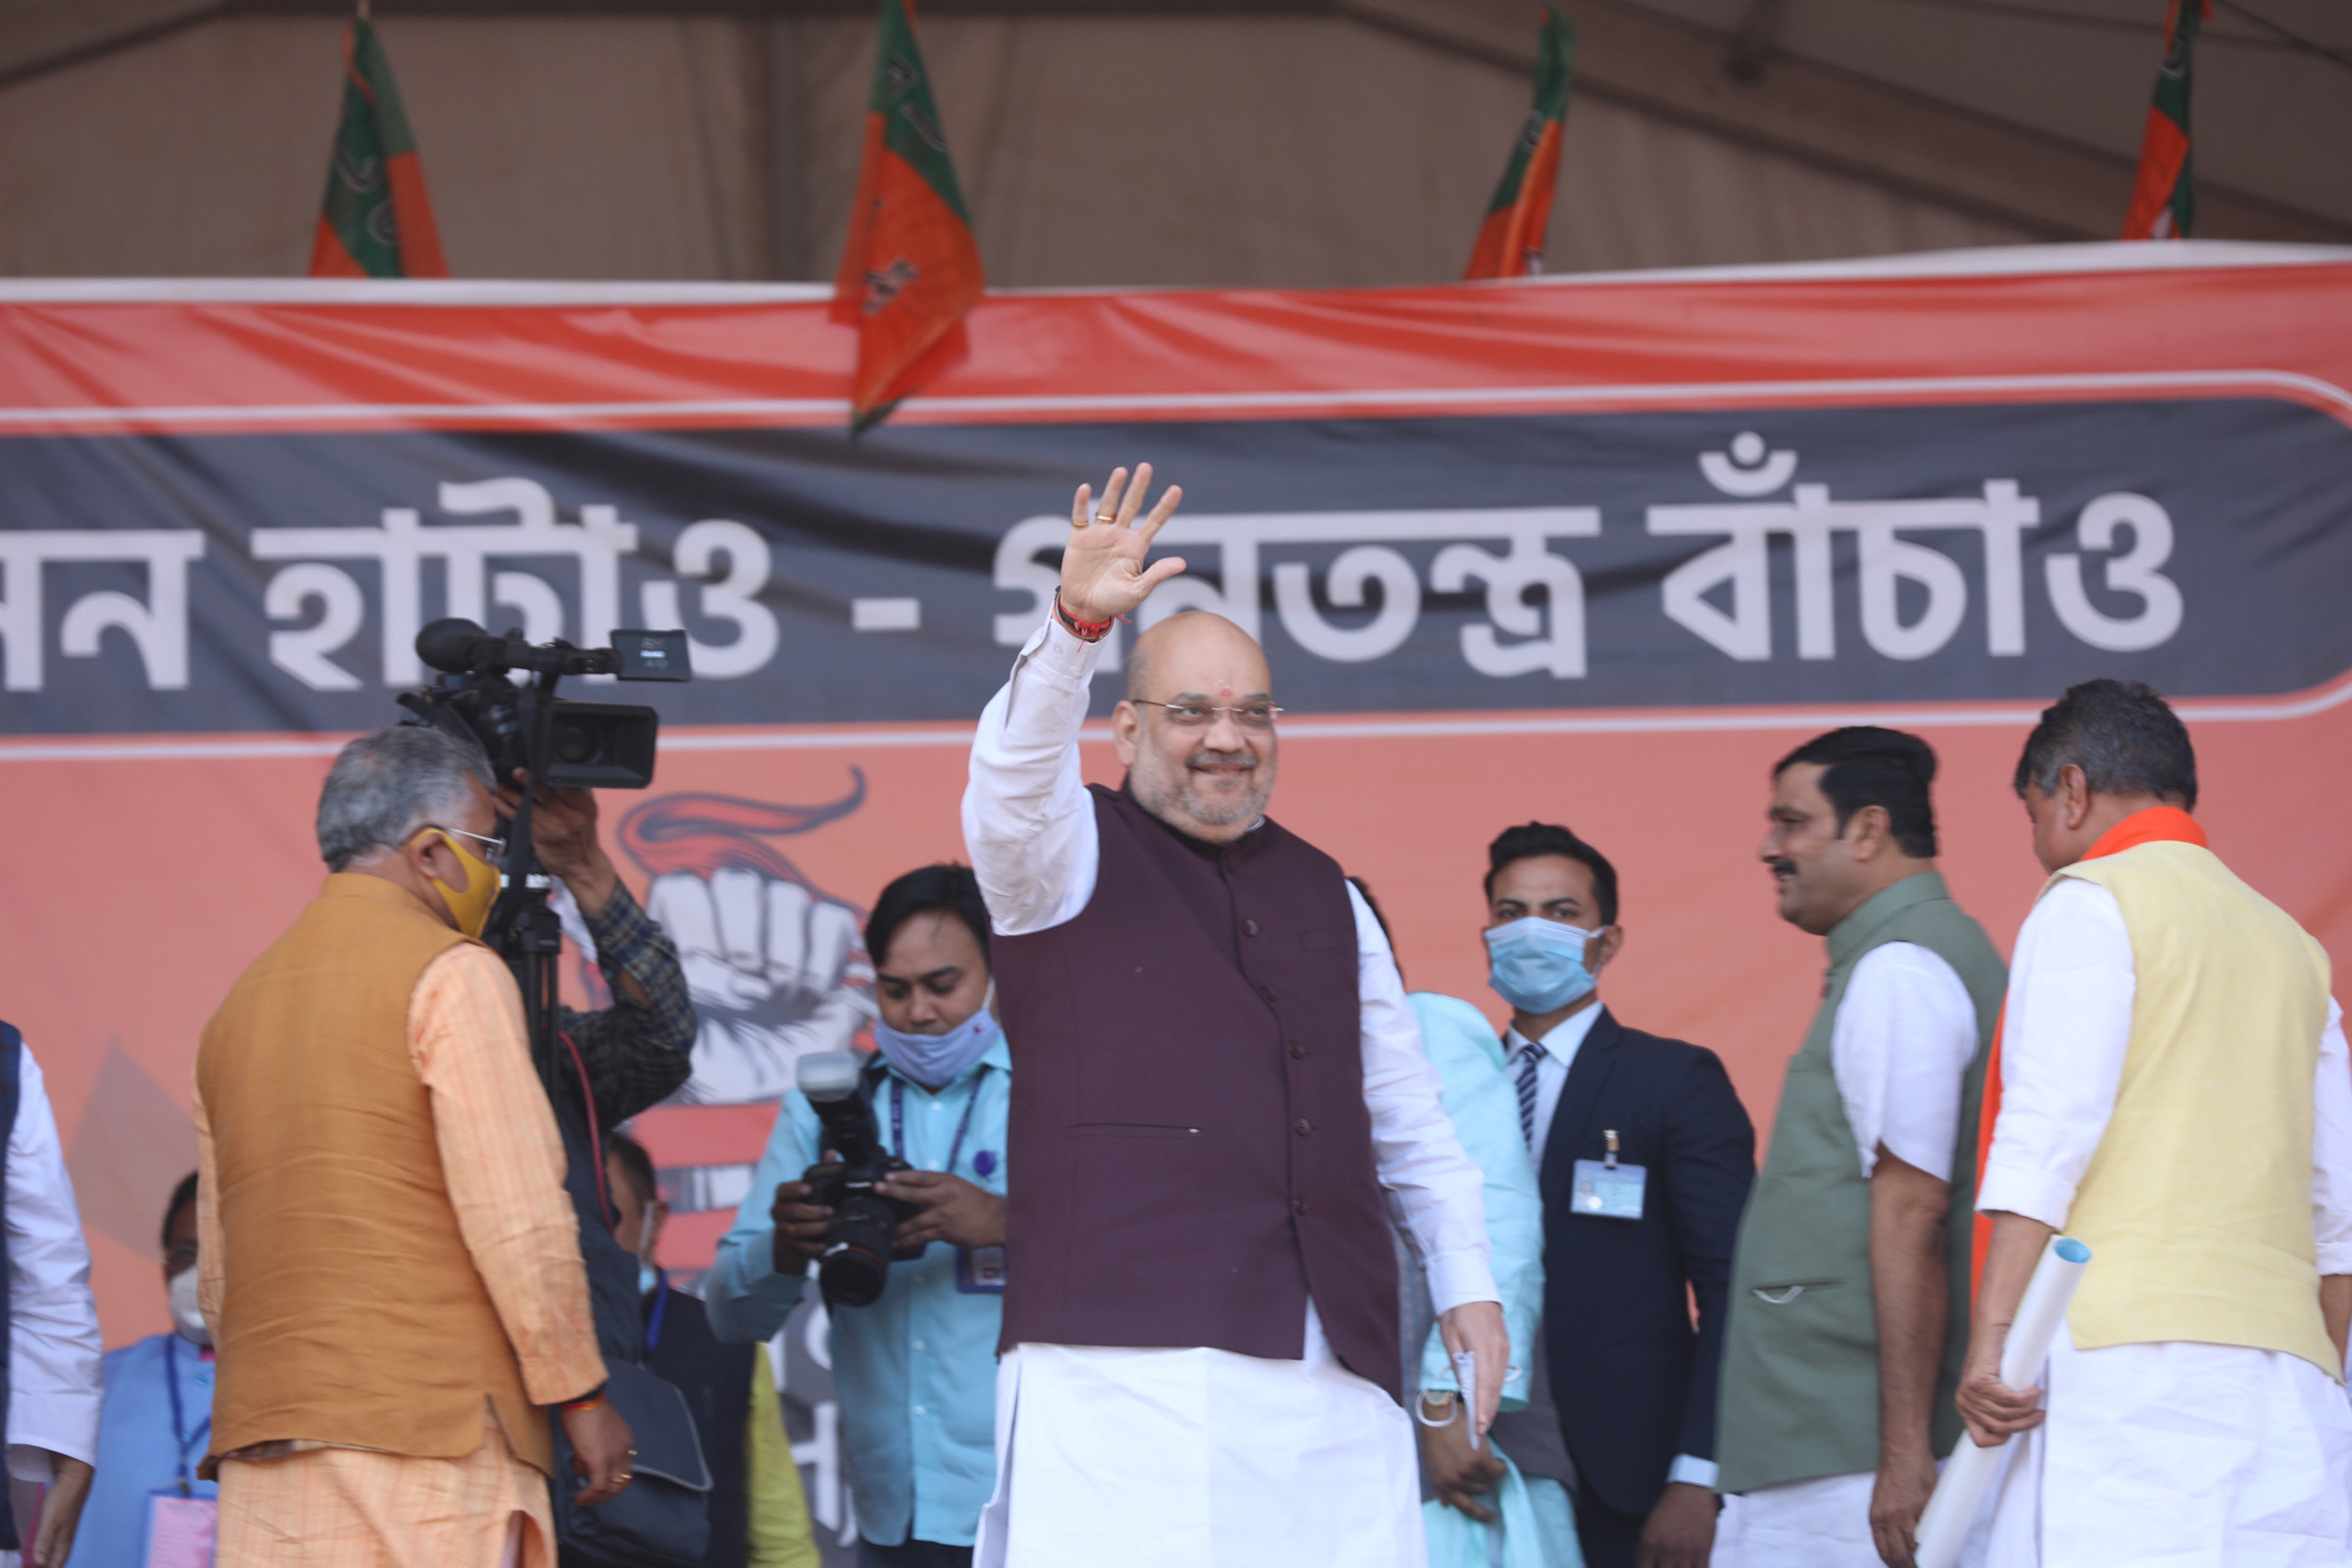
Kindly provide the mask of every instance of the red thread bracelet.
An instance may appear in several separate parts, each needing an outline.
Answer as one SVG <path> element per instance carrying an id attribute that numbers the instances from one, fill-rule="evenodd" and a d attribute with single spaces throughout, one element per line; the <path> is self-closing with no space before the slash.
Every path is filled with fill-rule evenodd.
<path id="1" fill-rule="evenodd" d="M 1081 641 L 1092 643 L 1102 641 L 1115 623 L 1115 617 L 1098 622 L 1082 621 L 1070 613 L 1062 603 L 1056 590 L 1053 607 L 1054 617 Z"/>

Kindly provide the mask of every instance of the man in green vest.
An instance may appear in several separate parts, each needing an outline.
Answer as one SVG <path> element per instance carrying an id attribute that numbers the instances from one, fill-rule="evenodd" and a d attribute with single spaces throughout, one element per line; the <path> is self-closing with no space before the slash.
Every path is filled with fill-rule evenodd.
<path id="1" fill-rule="evenodd" d="M 1725 1529 L 1746 1568 L 1910 1568 L 1918 1519 L 1961 1429 L 1952 1400 L 1967 1341 L 1971 1199 L 1984 1064 L 2006 980 L 2002 963 L 1978 923 L 1953 904 L 1936 867 L 1932 749 L 1915 735 L 1859 725 L 1817 736 L 1779 762 L 1761 856 L 1777 881 L 1782 918 L 1827 940 L 1830 962 L 1822 1004 L 1786 1078 L 1767 1158 L 1742 1219 L 1734 1261 L 1718 1432 L 1719 1490 L 1743 1496 Z"/>

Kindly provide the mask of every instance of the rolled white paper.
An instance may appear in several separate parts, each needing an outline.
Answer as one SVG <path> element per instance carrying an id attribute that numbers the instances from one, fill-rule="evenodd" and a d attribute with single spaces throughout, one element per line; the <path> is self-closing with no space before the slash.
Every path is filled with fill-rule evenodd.
<path id="1" fill-rule="evenodd" d="M 2088 1248 L 2073 1238 L 2053 1237 L 2048 1243 L 2030 1281 L 2005 1343 L 1999 1372 L 2002 1383 L 2015 1390 L 2034 1386 L 2091 1254 Z M 1920 1523 L 1915 1560 L 1919 1568 L 1954 1568 L 1998 1467 L 2004 1446 L 1981 1447 L 1965 1432 L 1944 1468 Z"/>

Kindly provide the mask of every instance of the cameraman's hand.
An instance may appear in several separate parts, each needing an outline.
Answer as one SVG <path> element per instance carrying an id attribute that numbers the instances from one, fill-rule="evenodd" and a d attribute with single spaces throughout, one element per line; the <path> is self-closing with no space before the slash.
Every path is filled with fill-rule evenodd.
<path id="1" fill-rule="evenodd" d="M 887 1176 L 876 1188 L 883 1197 L 922 1206 L 923 1212 L 902 1224 L 895 1237 L 900 1246 L 910 1247 L 941 1240 L 965 1249 L 1004 1245 L 1005 1199 L 989 1193 L 957 1175 L 930 1171 L 899 1171 Z"/>
<path id="2" fill-rule="evenodd" d="M 773 1265 L 777 1273 L 796 1275 L 804 1271 L 806 1264 L 823 1253 L 832 1220 L 831 1208 L 809 1202 L 810 1185 L 805 1181 L 780 1184 L 775 1191 L 770 1212 L 774 1223 Z"/>
<path id="3" fill-rule="evenodd" d="M 598 836 L 598 808 L 592 790 L 544 786 L 535 789 L 532 815 L 532 841 L 543 868 L 563 881 L 585 916 L 593 918 L 602 912 L 617 882 L 616 872 Z M 497 793 L 502 808 L 512 820 L 521 806 L 521 786 L 529 781 L 526 771 L 517 767 L 511 782 Z"/>

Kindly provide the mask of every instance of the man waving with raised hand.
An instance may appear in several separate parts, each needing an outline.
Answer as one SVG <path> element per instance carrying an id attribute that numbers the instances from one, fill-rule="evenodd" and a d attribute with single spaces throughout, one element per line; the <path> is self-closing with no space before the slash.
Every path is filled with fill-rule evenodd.
<path id="1" fill-rule="evenodd" d="M 1403 1412 L 1391 1205 L 1423 1262 L 1448 1348 L 1475 1366 L 1477 1426 L 1491 1422 L 1510 1356 L 1485 1238 L 1480 1177 L 1448 1124 L 1385 936 L 1335 861 L 1263 815 L 1278 771 L 1277 708 L 1263 652 L 1233 622 L 1199 611 L 1167 617 L 1135 639 L 1112 733 L 1127 778 L 1117 791 L 1082 783 L 1078 742 L 1100 640 L 1185 564 L 1145 558 L 1181 496 L 1172 486 L 1146 514 L 1149 466 L 1111 473 L 1099 507 L 1079 488 L 1054 610 L 980 720 L 963 809 L 965 837 L 991 911 L 1000 1013 L 1021 1067 L 1011 1105 L 1007 1154 L 1024 1178 L 1010 1197 L 996 1495 L 983 1519 L 977 1561 L 1020 1568 L 1292 1568 L 1304 1564 L 1405 1568 L 1425 1562 L 1410 1420 Z"/>

